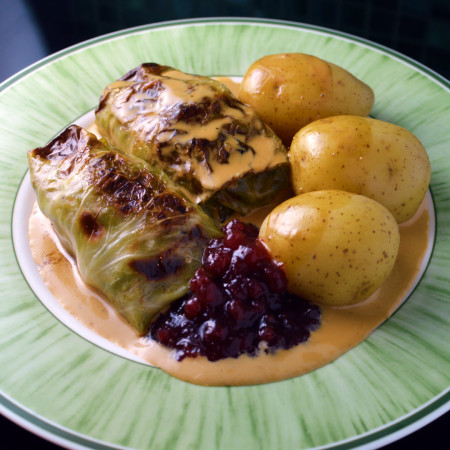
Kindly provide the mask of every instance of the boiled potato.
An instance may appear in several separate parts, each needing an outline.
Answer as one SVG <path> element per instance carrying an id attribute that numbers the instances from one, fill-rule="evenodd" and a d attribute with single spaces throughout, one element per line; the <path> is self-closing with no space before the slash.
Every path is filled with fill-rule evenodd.
<path id="1" fill-rule="evenodd" d="M 337 115 L 348 114 L 365 116 L 369 114 L 374 102 L 374 93 L 370 87 L 339 66 L 325 61 L 314 56 L 298 53 L 287 53 L 266 56 L 253 63 L 247 71 L 240 86 L 239 97 L 243 102 L 251 106 L 257 113 L 280 137 L 286 146 L 289 146 L 294 135 L 300 128 L 313 121 L 322 118 Z"/>
<path id="2" fill-rule="evenodd" d="M 383 206 L 377 202 L 364 196 L 336 190 L 323 190 L 296 196 L 277 206 L 265 219 L 260 230 L 260 237 L 270 251 L 273 258 L 283 263 L 285 267 L 289 290 L 302 297 L 320 304 L 342 306 L 361 302 L 377 290 L 390 273 L 396 260 L 400 238 L 398 226 L 392 214 Z"/>
<path id="3" fill-rule="evenodd" d="M 316 190 L 329 189 L 343 190 L 364 195 L 381 203 L 391 211 L 399 224 L 412 217 L 420 205 L 429 186 L 431 170 L 427 153 L 420 141 L 410 132 L 405 129 L 387 122 L 374 119 L 354 116 L 337 116 L 316 121 L 306 126 L 297 133 L 292 143 L 289 153 L 292 171 L 292 181 L 295 193 L 300 194 Z"/>

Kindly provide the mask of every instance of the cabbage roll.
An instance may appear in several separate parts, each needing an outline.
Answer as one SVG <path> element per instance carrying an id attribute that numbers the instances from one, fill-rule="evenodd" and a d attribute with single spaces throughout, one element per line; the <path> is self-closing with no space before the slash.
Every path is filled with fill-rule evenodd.
<path id="1" fill-rule="evenodd" d="M 84 281 L 99 292 L 132 326 L 141 335 L 147 331 L 154 316 L 167 305 L 187 292 L 189 281 L 200 264 L 204 247 L 210 239 L 222 235 L 216 223 L 200 208 L 185 197 L 168 177 L 139 158 L 122 154 L 110 148 L 106 142 L 77 126 L 70 126 L 46 146 L 32 150 L 28 155 L 32 183 L 40 209 L 50 220 L 63 245 L 76 261 L 80 273 Z"/>
<path id="2" fill-rule="evenodd" d="M 136 155 L 162 170 L 183 187 L 191 200 L 223 219 L 233 212 L 244 215 L 259 207 L 266 205 L 289 186 L 289 167 L 286 150 L 281 141 L 256 115 L 251 108 L 240 102 L 223 83 L 207 77 L 183 73 L 170 67 L 151 63 L 145 63 L 129 72 L 119 80 L 108 85 L 103 91 L 96 113 L 96 123 L 100 133 L 108 139 L 111 145 L 128 154 Z"/>

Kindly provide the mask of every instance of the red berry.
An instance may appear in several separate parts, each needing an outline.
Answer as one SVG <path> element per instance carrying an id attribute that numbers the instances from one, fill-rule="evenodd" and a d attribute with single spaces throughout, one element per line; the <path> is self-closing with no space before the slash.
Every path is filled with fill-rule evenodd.
<path id="1" fill-rule="evenodd" d="M 160 342 L 165 345 L 170 346 L 174 344 L 176 340 L 176 338 L 174 330 L 168 328 L 160 327 L 157 333 L 157 337 Z"/>
<path id="2" fill-rule="evenodd" d="M 221 245 L 211 248 L 206 248 L 202 260 L 202 265 L 204 270 L 214 277 L 221 277 L 225 274 L 229 267 L 233 253 L 232 250 Z"/>
<path id="3" fill-rule="evenodd" d="M 194 293 L 198 291 L 205 282 L 206 284 L 209 280 L 209 276 L 205 273 L 203 269 L 199 268 L 196 272 L 190 282 L 190 291 Z"/>
<path id="4" fill-rule="evenodd" d="M 221 291 L 214 281 L 208 278 L 200 287 L 196 292 L 197 296 L 201 303 L 205 305 L 214 306 L 221 304 L 223 301 L 223 295 Z"/>
<path id="5" fill-rule="evenodd" d="M 190 319 L 194 319 L 196 317 L 201 313 L 203 309 L 203 305 L 197 297 L 190 297 L 184 304 L 183 310 L 186 317 Z"/>
<path id="6" fill-rule="evenodd" d="M 248 294 L 247 285 L 242 277 L 236 277 L 231 280 L 231 282 L 225 284 L 225 290 L 228 295 L 231 299 L 241 300 L 242 301 L 247 299 Z"/>
<path id="7" fill-rule="evenodd" d="M 264 269 L 264 274 L 266 277 L 266 281 L 271 291 L 275 293 L 280 293 L 284 292 L 287 288 L 287 281 L 285 273 L 281 265 L 278 265 L 274 263 L 270 265 L 267 265 Z"/>
<path id="8" fill-rule="evenodd" d="M 259 329 L 258 334 L 261 339 L 261 340 L 265 341 L 269 343 L 275 338 L 276 334 L 276 332 L 274 328 L 270 326 L 264 326 Z"/>
<path id="9" fill-rule="evenodd" d="M 207 343 L 216 343 L 225 340 L 228 335 L 228 330 L 225 326 L 214 320 L 208 320 L 201 326 L 200 330 L 200 334 L 203 340 Z"/>
<path id="10" fill-rule="evenodd" d="M 220 239 L 212 239 L 205 250 L 202 260 L 202 268 L 197 270 L 190 283 L 190 294 L 174 302 L 167 312 L 161 314 L 151 328 L 151 336 L 163 344 L 175 350 L 175 357 L 179 360 L 188 357 L 205 356 L 211 361 L 229 357 L 237 357 L 243 353 L 254 355 L 258 352 L 260 342 L 265 341 L 268 345 L 266 351 L 273 351 L 279 348 L 289 348 L 308 339 L 310 332 L 318 326 L 320 318 L 319 308 L 287 292 L 287 282 L 283 266 L 272 259 L 264 244 L 258 240 L 258 229 L 253 226 L 233 219 L 224 229 L 224 237 Z"/>
<path id="11" fill-rule="evenodd" d="M 243 321 L 245 318 L 245 307 L 241 301 L 234 299 L 229 301 L 226 304 L 226 309 L 229 315 L 236 321 Z"/>

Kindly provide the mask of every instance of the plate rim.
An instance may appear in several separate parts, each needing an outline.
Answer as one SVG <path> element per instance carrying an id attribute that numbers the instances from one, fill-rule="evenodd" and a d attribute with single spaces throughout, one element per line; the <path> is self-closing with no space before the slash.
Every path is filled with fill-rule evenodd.
<path id="1" fill-rule="evenodd" d="M 424 64 L 398 51 L 372 40 L 360 37 L 356 35 L 327 27 L 310 24 L 303 22 L 299 22 L 266 18 L 240 17 L 215 17 L 182 19 L 163 21 L 126 28 L 97 36 L 80 42 L 53 53 L 33 63 L 9 77 L 0 83 L 0 92 L 38 68 L 43 66 L 63 56 L 80 50 L 84 47 L 113 38 L 117 38 L 124 35 L 144 32 L 151 29 L 166 28 L 188 25 L 210 23 L 215 22 L 219 24 L 232 23 L 255 25 L 262 24 L 295 28 L 300 28 L 311 31 L 322 32 L 325 34 L 331 34 L 372 48 L 387 54 L 411 65 L 417 70 L 421 71 L 428 76 L 433 78 L 445 88 L 450 91 L 450 80 Z"/>
<path id="2" fill-rule="evenodd" d="M 314 448 L 318 450 L 332 449 L 336 450 L 369 448 L 368 445 L 384 446 L 394 442 L 422 428 L 450 411 L 450 386 L 446 391 L 410 413 L 384 426 L 374 429 L 355 438 L 350 438 Z M 91 437 L 66 428 L 54 422 L 42 418 L 0 393 L 0 413 L 18 425 L 35 434 L 54 443 L 73 449 L 96 449 L 100 450 L 127 449 L 130 447 L 112 445 L 104 441 L 97 440 Z M 390 428 L 395 430 L 391 433 L 385 433 Z M 92 444 L 87 447 L 83 444 Z"/>

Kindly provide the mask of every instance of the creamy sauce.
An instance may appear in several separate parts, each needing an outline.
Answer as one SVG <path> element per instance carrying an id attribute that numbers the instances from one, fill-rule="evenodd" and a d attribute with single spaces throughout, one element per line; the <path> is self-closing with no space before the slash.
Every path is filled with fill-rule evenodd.
<path id="1" fill-rule="evenodd" d="M 192 201 L 199 203 L 230 182 L 241 177 L 250 172 L 261 172 L 287 162 L 287 156 L 279 141 L 272 135 L 262 133 L 264 126 L 249 107 L 244 105 L 238 108 L 228 106 L 224 101 L 221 105 L 221 116 L 204 124 L 193 121 L 176 120 L 168 126 L 163 123 L 168 120 L 174 105 L 201 103 L 206 98 L 211 99 L 218 98 L 218 92 L 222 89 L 219 84 L 204 77 L 199 77 L 172 70 L 162 75 L 149 75 L 149 80 L 159 80 L 164 87 L 155 100 L 149 101 L 149 94 L 144 91 L 132 92 L 128 89 L 116 92 L 114 103 L 109 106 L 117 119 L 118 124 L 111 118 L 110 126 L 133 123 L 133 134 L 129 138 L 128 147 L 138 149 L 136 155 L 146 159 L 156 160 L 161 157 L 169 160 L 175 148 L 183 148 L 191 143 L 194 138 L 215 141 L 226 127 L 236 120 L 240 121 L 250 127 L 256 127 L 261 134 L 257 134 L 244 143 L 253 150 L 245 150 L 239 145 L 242 139 L 227 133 L 223 134 L 224 138 L 223 145 L 229 155 L 226 163 L 220 162 L 210 154 L 207 165 L 200 157 L 191 156 L 183 151 L 178 152 L 177 161 L 171 164 L 170 168 L 174 175 L 192 173 L 201 184 L 204 191 L 196 196 L 187 192 Z M 131 81 L 116 81 L 108 86 L 104 92 L 133 85 Z M 235 94 L 237 84 L 222 77 L 220 81 L 230 87 Z M 160 147 L 156 152 L 156 142 L 163 144 L 169 141 L 170 145 Z M 114 133 L 110 133 L 110 138 L 115 140 Z M 161 127 L 166 127 L 166 131 L 162 131 Z"/>
<path id="2" fill-rule="evenodd" d="M 229 88 L 228 89 L 232 92 L 234 96 L 238 98 L 239 91 L 240 87 L 240 83 L 235 81 L 232 79 L 228 77 L 212 77 L 216 80 L 219 81 Z"/>
<path id="3" fill-rule="evenodd" d="M 345 307 L 322 307 L 322 323 L 319 329 L 312 333 L 308 342 L 287 350 L 282 350 L 270 355 L 262 353 L 257 357 L 242 356 L 236 359 L 230 358 L 211 363 L 205 357 L 187 358 L 178 363 L 173 357 L 173 352 L 150 340 L 137 336 L 130 326 L 126 324 L 102 298 L 83 284 L 73 261 L 62 250 L 50 223 L 35 205 L 29 223 L 29 236 L 32 254 L 42 278 L 54 296 L 70 313 L 95 332 L 172 375 L 186 381 L 203 385 L 248 385 L 275 381 L 304 374 L 331 362 L 362 341 L 397 309 L 413 284 L 428 245 L 429 211 L 426 200 L 413 218 L 400 226 L 401 242 L 397 261 L 390 276 L 378 291 L 365 301 L 357 305 Z M 259 222 L 264 214 L 254 215 L 254 220 Z"/>

